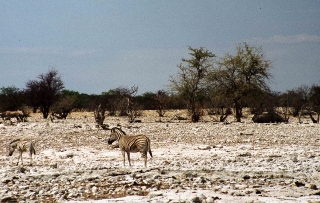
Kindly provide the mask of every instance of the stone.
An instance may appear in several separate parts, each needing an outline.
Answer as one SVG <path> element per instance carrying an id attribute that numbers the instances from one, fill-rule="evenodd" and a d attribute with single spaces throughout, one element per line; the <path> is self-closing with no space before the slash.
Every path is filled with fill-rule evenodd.
<path id="1" fill-rule="evenodd" d="M 310 189 L 317 190 L 318 189 L 316 185 L 314 184 L 310 184 Z"/>
<path id="2" fill-rule="evenodd" d="M 206 200 L 207 203 L 214 203 L 214 198 L 212 197 L 208 197 Z"/>
<path id="3" fill-rule="evenodd" d="M 204 194 L 200 194 L 199 197 L 200 202 L 202 202 L 206 200 L 206 196 Z"/>
<path id="4" fill-rule="evenodd" d="M 198 149 L 201 150 L 210 150 L 212 147 L 208 145 L 204 145 L 202 146 L 198 146 Z"/>
<path id="5" fill-rule="evenodd" d="M 91 190 L 92 192 L 92 193 L 96 194 L 98 189 L 96 186 L 93 186 Z"/>
<path id="6" fill-rule="evenodd" d="M 191 203 L 201 203 L 200 198 L 198 197 L 194 197 L 191 199 Z"/>

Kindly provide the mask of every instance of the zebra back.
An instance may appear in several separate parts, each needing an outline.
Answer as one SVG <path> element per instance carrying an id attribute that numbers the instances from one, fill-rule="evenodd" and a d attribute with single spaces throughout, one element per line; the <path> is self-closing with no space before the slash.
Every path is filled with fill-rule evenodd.
<path id="1" fill-rule="evenodd" d="M 10 145 L 16 142 L 21 141 L 21 139 L 19 138 L 17 139 L 12 140 L 9 144 L 10 144 Z"/>
<path id="2" fill-rule="evenodd" d="M 134 152 L 138 152 L 138 151 L 146 153 L 150 148 L 150 140 L 147 136 L 143 135 L 136 135 L 128 136 L 124 131 L 119 128 L 116 127 L 111 130 L 111 131 L 117 138 L 119 141 L 119 147 L 125 150 L 126 151 Z"/>
<path id="3" fill-rule="evenodd" d="M 30 153 L 31 155 L 31 148 L 33 148 L 33 146 L 32 142 L 28 141 L 20 141 L 17 145 L 17 150 L 20 152 L 27 152 L 29 148 Z"/>
<path id="4" fill-rule="evenodd" d="M 35 149 L 35 142 L 31 140 L 32 141 L 25 140 L 21 140 L 19 137 L 18 139 L 12 140 L 9 144 L 9 154 L 12 154 L 15 150 L 16 149 L 20 152 L 24 152 L 29 151 L 30 155 L 32 154 L 36 154 Z"/>

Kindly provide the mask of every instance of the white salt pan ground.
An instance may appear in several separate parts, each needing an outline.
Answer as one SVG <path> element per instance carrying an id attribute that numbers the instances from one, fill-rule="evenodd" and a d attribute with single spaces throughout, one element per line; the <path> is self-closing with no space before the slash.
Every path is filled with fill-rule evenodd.
<path id="1" fill-rule="evenodd" d="M 148 167 L 144 168 L 139 154 L 131 154 L 133 167 L 123 166 L 121 152 L 108 146 L 106 142 L 109 132 L 97 131 L 92 114 L 77 114 L 64 121 L 58 121 L 54 123 L 41 119 L 39 114 L 33 116 L 29 122 L 21 123 L 17 126 L 10 126 L 0 125 L 0 137 L 2 145 L 0 153 L 0 196 L 2 200 L 6 198 L 15 198 L 21 202 L 204 202 L 320 202 L 320 194 L 320 125 L 309 123 L 299 124 L 293 121 L 288 124 L 255 124 L 245 119 L 243 123 L 232 123 L 228 125 L 212 122 L 189 123 L 176 121 L 159 123 L 150 118 L 142 119 L 142 123 L 131 124 L 129 128 L 122 128 L 128 134 L 145 134 L 149 136 L 152 142 L 153 159 L 148 161 Z M 36 140 L 36 146 L 37 154 L 34 159 L 34 166 L 29 166 L 28 154 L 24 154 L 24 160 L 25 166 L 14 166 L 17 160 L 18 152 L 12 157 L 7 156 L 7 143 L 14 138 L 21 136 Z M 118 123 L 129 125 L 124 118 L 107 118 L 105 122 L 114 125 Z"/>

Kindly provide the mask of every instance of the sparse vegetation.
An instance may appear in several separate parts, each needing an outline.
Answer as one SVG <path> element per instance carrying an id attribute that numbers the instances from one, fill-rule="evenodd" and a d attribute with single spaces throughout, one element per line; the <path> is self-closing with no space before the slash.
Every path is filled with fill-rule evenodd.
<path id="1" fill-rule="evenodd" d="M 179 71 L 176 76 L 170 76 L 169 90 L 159 90 L 155 92 L 147 92 L 137 96 L 138 87 L 134 85 L 130 88 L 120 87 L 103 92 L 99 95 L 90 95 L 64 89 L 64 83 L 57 70 L 53 69 L 44 74 L 40 74 L 37 80 L 31 80 L 26 83 L 26 88 L 22 90 L 13 86 L 0 88 L 0 111 L 14 110 L 22 110 L 27 117 L 30 113 L 30 108 L 36 113 L 39 109 L 45 119 L 51 114 L 54 118 L 66 118 L 73 111 L 95 111 L 99 103 L 106 112 L 106 116 L 127 116 L 129 122 L 135 122 L 142 114 L 142 110 L 156 110 L 160 118 L 166 114 L 167 109 L 187 109 L 189 113 L 184 119 L 188 119 L 194 122 L 199 122 L 205 113 L 216 116 L 220 122 L 225 122 L 232 114 L 239 123 L 243 117 L 242 108 L 250 108 L 252 114 L 261 114 L 265 112 L 278 114 L 287 120 L 291 116 L 299 118 L 306 115 L 315 123 L 319 123 L 320 112 L 319 85 L 315 84 L 311 86 L 304 85 L 285 92 L 274 92 L 267 86 L 266 81 L 272 78 L 270 72 L 271 62 L 266 59 L 261 47 L 252 47 L 245 43 L 237 45 L 235 55 L 227 54 L 219 58 L 214 54 L 202 47 L 198 48 L 189 47 L 190 53 L 190 59 L 182 59 L 182 63 L 178 65 Z"/>

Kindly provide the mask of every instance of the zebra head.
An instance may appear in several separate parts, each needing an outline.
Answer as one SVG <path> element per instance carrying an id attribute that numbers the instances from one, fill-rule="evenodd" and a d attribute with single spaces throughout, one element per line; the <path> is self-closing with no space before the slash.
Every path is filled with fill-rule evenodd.
<path id="1" fill-rule="evenodd" d="M 9 156 L 12 156 L 13 153 L 17 147 L 17 145 L 20 140 L 21 139 L 16 139 L 12 141 L 9 143 Z"/>
<path id="2" fill-rule="evenodd" d="M 111 133 L 110 136 L 108 140 L 108 144 L 110 145 L 115 141 L 119 140 L 122 135 L 125 135 L 125 132 L 120 129 L 121 128 L 114 127 L 111 129 Z"/>

